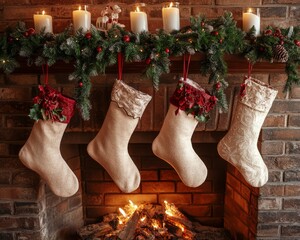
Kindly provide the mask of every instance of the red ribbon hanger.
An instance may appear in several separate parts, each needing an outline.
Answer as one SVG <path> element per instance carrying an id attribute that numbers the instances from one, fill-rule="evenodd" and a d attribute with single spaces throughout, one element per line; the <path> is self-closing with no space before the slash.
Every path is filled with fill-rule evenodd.
<path id="1" fill-rule="evenodd" d="M 190 63 L 191 58 L 191 54 L 184 54 L 183 61 L 183 76 L 185 82 L 186 80 L 188 75 Z"/>

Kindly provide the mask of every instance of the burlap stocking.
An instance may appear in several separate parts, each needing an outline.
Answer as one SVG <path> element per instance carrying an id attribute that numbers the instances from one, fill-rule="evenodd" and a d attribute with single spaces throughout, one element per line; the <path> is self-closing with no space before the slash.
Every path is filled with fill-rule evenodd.
<path id="1" fill-rule="evenodd" d="M 111 95 L 111 102 L 103 124 L 97 135 L 88 145 L 87 150 L 90 156 L 105 168 L 108 173 L 122 192 L 131 192 L 138 188 L 140 181 L 140 175 L 138 170 L 128 153 L 128 143 L 133 132 L 136 127 L 138 122 L 151 98 L 152 97 L 135 89 L 127 85 L 122 80 L 116 80 Z"/>
<path id="2" fill-rule="evenodd" d="M 221 157 L 237 168 L 249 184 L 255 187 L 260 187 L 266 183 L 268 179 L 268 170 L 263 160 L 257 147 L 257 142 L 262 125 L 268 113 L 277 94 L 276 90 L 272 89 L 264 83 L 258 80 L 251 78 L 246 79 L 242 89 L 239 98 L 237 106 L 233 114 L 233 118 L 230 129 L 223 139 L 218 143 L 218 151 Z"/>
<path id="3" fill-rule="evenodd" d="M 202 184 L 205 180 L 207 176 L 207 168 L 200 158 L 195 152 L 192 146 L 191 139 L 193 133 L 198 123 L 195 116 L 200 116 L 205 117 L 207 113 L 211 110 L 215 103 L 216 99 L 208 94 L 195 82 L 189 79 L 185 81 L 181 79 L 178 84 L 177 89 L 170 100 L 170 106 L 159 134 L 155 139 L 152 145 L 152 149 L 155 155 L 168 163 L 174 168 L 185 185 L 191 187 L 196 187 Z M 186 114 L 187 110 L 191 114 Z"/>
<path id="4" fill-rule="evenodd" d="M 38 173 L 45 181 L 53 192 L 55 194 L 59 196 L 66 197 L 70 196 L 76 193 L 79 187 L 77 178 L 62 157 L 60 151 L 60 143 L 65 130 L 73 114 L 75 102 L 74 100 L 61 95 L 60 93 L 48 86 L 42 87 L 40 85 L 40 96 L 35 98 L 35 103 L 41 107 L 43 118 L 49 120 L 39 120 L 35 122 L 30 135 L 24 146 L 21 149 L 19 153 L 19 157 L 23 164 L 27 167 Z"/>

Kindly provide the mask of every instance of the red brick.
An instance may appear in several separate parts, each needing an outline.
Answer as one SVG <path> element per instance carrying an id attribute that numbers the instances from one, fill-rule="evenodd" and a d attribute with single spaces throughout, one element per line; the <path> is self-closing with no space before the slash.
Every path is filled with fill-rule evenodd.
<path id="1" fill-rule="evenodd" d="M 261 154 L 266 155 L 279 155 L 283 154 L 284 150 L 284 142 L 276 141 L 277 142 L 269 141 L 263 141 L 261 145 Z"/>
<path id="2" fill-rule="evenodd" d="M 118 207 L 87 207 L 86 210 L 86 217 L 89 218 L 95 218 L 99 219 L 99 217 L 101 217 L 107 214 L 112 213 L 118 213 Z M 119 206 L 122 207 L 124 206 Z"/>
<path id="3" fill-rule="evenodd" d="M 288 126 L 291 127 L 300 127 L 300 115 L 290 115 L 288 121 Z"/>
<path id="4" fill-rule="evenodd" d="M 295 4 L 299 3 L 298 0 L 263 0 L 263 4 Z"/>
<path id="5" fill-rule="evenodd" d="M 14 5 L 12 6 L 17 5 L 26 5 L 30 4 L 30 0 L 3 0 L 3 3 L 5 6 Z"/>
<path id="6" fill-rule="evenodd" d="M 165 180 L 180 181 L 180 179 L 177 173 L 174 169 L 169 169 L 171 170 L 160 170 L 160 180 Z"/>
<path id="7" fill-rule="evenodd" d="M 11 182 L 11 174 L 12 176 L 11 172 L 8 172 L 0 171 L 0 184 L 10 184 Z"/>
<path id="8" fill-rule="evenodd" d="M 258 222 L 266 224 L 267 223 L 293 223 L 298 222 L 300 221 L 300 217 L 298 213 L 294 211 L 260 211 L 258 217 Z"/>
<path id="9" fill-rule="evenodd" d="M 31 93 L 31 89 L 27 87 L 27 88 L 16 88 L 9 87 L 11 88 L 0 88 L 0 100 L 9 100 L 7 101 L 16 100 L 23 101 L 27 100 L 31 100 L 32 98 Z"/>
<path id="10" fill-rule="evenodd" d="M 284 186 L 282 185 L 265 185 L 260 188 L 260 192 L 261 196 L 266 197 L 277 196 L 281 197 L 279 196 L 284 196 Z"/>
<path id="11" fill-rule="evenodd" d="M 172 182 L 142 182 L 141 184 L 142 192 L 145 193 L 158 193 L 175 192 L 175 184 Z"/>
<path id="12" fill-rule="evenodd" d="M 211 206 L 182 206 L 179 208 L 182 213 L 190 217 L 205 217 L 212 216 L 212 213 Z"/>
<path id="13" fill-rule="evenodd" d="M 234 195 L 233 198 L 236 204 L 237 203 L 245 213 L 248 213 L 249 211 L 249 202 L 246 201 L 239 193 L 235 192 L 234 191 Z"/>
<path id="14" fill-rule="evenodd" d="M 192 202 L 192 195 L 190 194 L 159 194 L 159 203 L 161 203 L 162 204 L 165 200 L 171 203 L 174 203 L 175 205 L 180 204 L 180 205 L 184 204 L 191 204 Z"/>
<path id="15" fill-rule="evenodd" d="M 282 172 L 280 171 L 269 171 L 269 177 L 268 182 L 282 182 Z"/>
<path id="16" fill-rule="evenodd" d="M 285 199 L 284 197 L 283 202 L 283 209 L 286 210 L 300 210 L 300 199 L 296 198 L 287 198 Z"/>
<path id="17" fill-rule="evenodd" d="M 89 193 L 93 193 L 91 194 L 97 193 L 101 194 L 102 193 L 119 193 L 120 191 L 116 184 L 112 182 L 103 182 L 97 183 L 93 182 L 90 182 L 86 183 L 86 192 Z"/>
<path id="18" fill-rule="evenodd" d="M 232 174 L 227 173 L 226 184 L 230 185 L 232 188 L 239 192 L 240 191 L 240 187 L 241 183 L 238 179 L 231 175 Z"/>
<path id="19" fill-rule="evenodd" d="M 149 170 L 142 170 L 144 171 L 140 171 L 141 179 L 143 181 L 148 181 L 153 180 L 151 181 L 158 180 L 158 172 L 154 170 L 153 171 L 151 170 L 147 171 Z"/>
<path id="20" fill-rule="evenodd" d="M 12 184 L 22 186 L 37 186 L 40 180 L 40 178 L 35 172 L 26 170 L 25 171 L 15 172 L 13 173 L 12 178 Z"/>
<path id="21" fill-rule="evenodd" d="M 87 206 L 91 206 L 96 205 L 94 206 L 101 205 L 103 202 L 103 195 L 101 194 L 85 194 L 84 199 L 84 204 Z"/>
<path id="22" fill-rule="evenodd" d="M 39 214 L 41 207 L 38 203 L 34 202 L 15 202 L 14 204 L 15 214 L 19 215 L 32 214 Z"/>
<path id="23" fill-rule="evenodd" d="M 104 199 L 105 205 L 112 206 L 112 205 L 121 206 L 128 204 L 128 201 L 131 200 L 136 204 L 140 204 L 145 202 L 148 203 L 157 203 L 157 195 L 155 194 L 106 194 Z"/>
<path id="24" fill-rule="evenodd" d="M 242 2 L 239 2 L 240 5 L 244 5 L 248 6 L 259 5 L 261 4 L 262 0 L 246 0 Z M 235 5 L 238 3 L 234 0 L 216 0 L 216 4 L 219 5 Z"/>
<path id="25" fill-rule="evenodd" d="M 271 19 L 278 18 L 286 18 L 287 11 L 287 7 L 262 7 L 260 13 L 261 18 L 273 18 Z"/>
<path id="26" fill-rule="evenodd" d="M 276 100 L 273 104 L 270 110 L 270 113 L 299 113 L 300 109 L 300 101 L 296 100 L 294 101 L 280 100 Z"/>
<path id="27" fill-rule="evenodd" d="M 205 193 L 204 192 L 208 193 L 212 192 L 212 182 L 210 181 L 205 181 L 203 184 L 196 188 L 194 188 L 188 187 L 181 182 L 178 182 L 177 184 L 177 188 L 176 188 L 178 193 L 183 192 L 181 193 L 190 192 L 201 192 Z"/>
<path id="28" fill-rule="evenodd" d="M 259 210 L 281 210 L 281 207 L 282 203 L 281 198 L 259 198 L 258 201 L 258 206 Z"/>
<path id="29" fill-rule="evenodd" d="M 285 140 L 300 141 L 300 129 L 279 129 L 272 128 L 268 129 L 263 129 L 262 132 L 262 140 Z"/>
<path id="30" fill-rule="evenodd" d="M 6 75 L 5 80 L 7 85 L 12 85 L 13 88 L 14 86 L 15 85 L 22 86 L 35 85 L 37 88 L 38 82 L 38 76 L 35 74 L 17 74 L 13 73 L 15 74 Z"/>
<path id="31" fill-rule="evenodd" d="M 193 197 L 193 204 L 211 204 L 220 204 L 224 202 L 224 195 L 222 194 L 194 194 Z"/>
<path id="32" fill-rule="evenodd" d="M 11 203 L 9 202 L 0 202 L 0 215 L 12 215 L 13 213 L 13 208 Z"/>
<path id="33" fill-rule="evenodd" d="M 299 196 L 300 194 L 300 188 L 299 184 L 295 184 L 297 185 L 288 185 L 284 186 L 284 190 L 285 196 Z"/>
<path id="34" fill-rule="evenodd" d="M 0 193 L 1 199 L 6 200 L 36 200 L 37 198 L 38 193 L 37 193 L 36 189 L 29 188 L 13 187 L 4 187 L 0 188 Z"/>
<path id="35" fill-rule="evenodd" d="M 39 223 L 39 218 L 31 217 L 14 218 L 12 217 L 0 217 L 0 229 L 4 229 L 8 226 L 10 226 L 10 230 L 15 229 L 15 230 L 20 229 L 33 230 L 37 230 L 40 228 Z"/>
<path id="36" fill-rule="evenodd" d="M 279 236 L 279 225 L 269 224 L 258 224 L 257 229 L 257 236 L 262 237 L 272 237 Z"/>

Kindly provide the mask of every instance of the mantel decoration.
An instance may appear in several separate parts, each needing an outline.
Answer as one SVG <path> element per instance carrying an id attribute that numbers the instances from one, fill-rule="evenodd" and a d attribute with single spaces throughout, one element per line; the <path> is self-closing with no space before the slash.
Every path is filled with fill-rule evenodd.
<path id="1" fill-rule="evenodd" d="M 51 66 L 60 60 L 74 64 L 75 71 L 69 75 L 69 79 L 75 81 L 75 98 L 83 119 L 88 120 L 91 107 L 89 99 L 91 86 L 90 77 L 105 72 L 106 67 L 116 64 L 118 56 L 121 52 L 125 62 L 145 62 L 145 75 L 152 80 L 155 89 L 159 89 L 159 81 L 161 74 L 168 73 L 171 64 L 170 57 L 175 56 L 192 55 L 199 52 L 204 54 L 205 58 L 199 68 L 199 72 L 209 75 L 209 82 L 212 86 L 210 94 L 216 97 L 220 111 L 226 111 L 227 105 L 224 91 L 228 85 L 226 79 L 227 65 L 224 59 L 224 54 L 238 54 L 248 59 L 250 66 L 261 60 L 282 62 L 286 64 L 287 81 L 285 87 L 285 91 L 290 90 L 294 84 L 300 84 L 298 69 L 300 61 L 300 26 L 285 28 L 268 27 L 261 31 L 261 35 L 256 36 L 254 27 L 247 33 L 238 28 L 230 12 L 226 12 L 223 16 L 213 19 L 207 19 L 203 16 L 191 17 L 190 25 L 168 33 L 162 29 L 152 33 L 144 31 L 140 33 L 134 33 L 116 24 L 106 31 L 99 29 L 92 25 L 89 31 L 85 32 L 80 29 L 74 33 L 71 25 L 63 32 L 55 34 L 44 31 L 36 31 L 32 28 L 27 28 L 25 24 L 20 21 L 14 29 L 9 29 L 0 38 L 0 68 L 6 73 L 12 73 L 19 65 L 18 61 L 19 57 L 27 58 L 28 66 L 34 65 L 39 66 L 46 65 Z"/>

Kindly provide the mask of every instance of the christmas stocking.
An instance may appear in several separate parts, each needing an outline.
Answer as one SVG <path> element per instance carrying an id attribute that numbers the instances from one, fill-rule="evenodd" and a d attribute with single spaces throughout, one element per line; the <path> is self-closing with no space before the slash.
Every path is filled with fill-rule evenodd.
<path id="1" fill-rule="evenodd" d="M 75 175 L 61 156 L 60 149 L 60 143 L 64 132 L 73 114 L 75 102 L 75 100 L 65 97 L 55 90 L 46 85 L 45 87 L 41 86 L 39 87 L 40 95 L 34 98 L 34 105 L 30 112 L 30 117 L 37 120 L 34 124 L 30 135 L 26 143 L 21 149 L 19 153 L 19 157 L 23 164 L 27 167 L 38 173 L 45 181 L 53 192 L 58 196 L 67 197 L 76 193 L 79 187 L 78 181 Z"/>
<path id="2" fill-rule="evenodd" d="M 140 181 L 140 175 L 138 170 L 128 153 L 128 143 L 133 132 L 137 125 L 139 119 L 142 115 L 147 105 L 152 97 L 127 85 L 122 80 L 116 80 L 111 95 L 111 102 L 103 124 L 97 135 L 88 145 L 87 150 L 90 156 L 105 168 L 108 173 L 122 192 L 131 192 L 138 188 Z"/>
<path id="3" fill-rule="evenodd" d="M 198 121 L 205 121 L 208 117 L 208 112 L 212 109 L 216 102 L 216 98 L 207 93 L 195 82 L 189 79 L 183 80 L 183 77 L 179 82 L 176 90 L 170 100 L 170 106 L 159 134 L 155 139 L 152 145 L 152 149 L 155 155 L 170 164 L 174 168 L 185 185 L 191 187 L 196 187 L 202 184 L 205 180 L 207 176 L 207 168 L 199 157 L 195 152 L 192 146 L 191 139 L 193 133 L 197 125 Z"/>
<path id="4" fill-rule="evenodd" d="M 241 93 L 239 97 L 238 103 L 234 113 L 230 129 L 224 138 L 218 143 L 218 151 L 221 157 L 237 168 L 249 184 L 255 187 L 260 187 L 266 183 L 268 179 L 268 170 L 257 148 L 257 142 L 262 125 L 277 94 L 277 91 L 272 89 L 264 83 L 258 80 L 249 77 L 242 86 Z"/>

